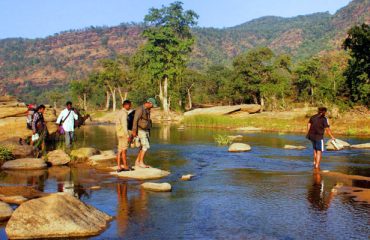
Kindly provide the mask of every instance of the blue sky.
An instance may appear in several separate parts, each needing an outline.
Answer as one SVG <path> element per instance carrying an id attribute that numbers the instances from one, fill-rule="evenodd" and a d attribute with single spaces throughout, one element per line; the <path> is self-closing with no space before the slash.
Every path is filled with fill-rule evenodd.
<path id="1" fill-rule="evenodd" d="M 11 37 L 22 37 L 29 38 L 44 37 L 65 30 L 74 29 L 78 29 L 90 26 L 113 26 L 123 22 L 141 22 L 150 7 L 158 7 L 174 2 L 167 0 L 0 0 L 0 39 Z M 333 13 L 340 8 L 348 4 L 351 0 L 182 0 L 185 9 L 191 9 L 197 12 L 200 16 L 198 25 L 208 27 L 227 27 L 237 25 L 256 18 L 269 15 L 288 17 L 305 14 L 328 11 Z"/>

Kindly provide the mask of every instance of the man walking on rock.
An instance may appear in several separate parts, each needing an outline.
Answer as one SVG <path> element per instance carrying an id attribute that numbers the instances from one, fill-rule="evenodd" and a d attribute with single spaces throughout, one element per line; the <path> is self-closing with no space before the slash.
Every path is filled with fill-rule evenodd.
<path id="1" fill-rule="evenodd" d="M 314 153 L 314 166 L 315 170 L 320 168 L 320 163 L 322 159 L 322 154 L 324 150 L 324 136 L 325 130 L 329 136 L 330 136 L 332 140 L 336 140 L 332 134 L 327 117 L 325 115 L 328 109 L 324 107 L 320 107 L 317 114 L 311 117 L 307 126 L 308 133 L 307 134 L 307 138 L 312 142 Z"/>
<path id="2" fill-rule="evenodd" d="M 150 147 L 149 138 L 150 134 L 150 130 L 152 126 L 152 122 L 150 116 L 150 112 L 151 108 L 156 107 L 157 107 L 156 99 L 152 98 L 148 98 L 144 104 L 136 109 L 133 124 L 132 134 L 134 138 L 135 137 L 138 136 L 140 140 L 141 144 L 141 147 L 139 152 L 135 163 L 135 167 L 147 168 L 151 167 L 144 163 L 144 158 L 147 151 Z"/>
<path id="3" fill-rule="evenodd" d="M 64 132 L 65 138 L 65 143 L 67 150 L 70 150 L 74 137 L 74 128 L 75 120 L 78 120 L 78 115 L 77 115 L 72 107 L 72 102 L 68 101 L 66 104 L 66 108 L 60 113 L 57 119 L 56 124 L 57 124 L 62 127 Z"/>
<path id="4" fill-rule="evenodd" d="M 126 99 L 123 103 L 123 109 L 118 112 L 116 122 L 116 132 L 118 140 L 118 144 L 117 165 L 117 172 L 125 171 L 129 171 L 130 169 L 127 163 L 127 151 L 129 144 L 130 141 L 131 143 L 130 131 L 128 128 L 128 118 L 129 112 L 131 108 L 131 101 L 127 100 Z M 121 163 L 121 158 L 122 156 L 122 159 L 123 167 Z"/>

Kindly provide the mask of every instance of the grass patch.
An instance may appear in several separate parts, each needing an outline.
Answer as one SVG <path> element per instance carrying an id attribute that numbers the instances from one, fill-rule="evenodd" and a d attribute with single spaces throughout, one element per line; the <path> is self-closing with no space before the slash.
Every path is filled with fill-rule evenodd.
<path id="1" fill-rule="evenodd" d="M 219 135 L 215 135 L 214 138 L 215 142 L 219 145 L 229 145 L 233 142 L 232 141 L 229 137 L 230 136 L 225 135 L 217 134 Z"/>
<path id="2" fill-rule="evenodd" d="M 0 162 L 3 162 L 15 159 L 14 154 L 13 156 L 12 151 L 7 148 L 3 146 L 0 146 Z"/>

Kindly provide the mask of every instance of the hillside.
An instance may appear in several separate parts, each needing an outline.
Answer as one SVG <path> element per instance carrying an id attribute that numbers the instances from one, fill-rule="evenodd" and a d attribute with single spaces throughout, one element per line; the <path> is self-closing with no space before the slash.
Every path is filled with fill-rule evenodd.
<path id="1" fill-rule="evenodd" d="M 141 36 L 143 28 L 140 24 L 122 24 L 115 27 L 92 27 L 80 30 L 62 32 L 43 39 L 24 39 L 18 38 L 0 40 L 0 91 L 16 94 L 22 89 L 27 88 L 43 87 L 42 89 L 51 88 L 56 85 L 65 85 L 69 80 L 83 78 L 99 58 L 113 57 L 118 54 L 132 54 L 144 40 Z M 220 29 L 212 28 L 193 28 L 197 40 L 191 57 L 190 66 L 194 68 L 202 68 L 214 64 L 230 64 L 232 58 L 242 52 L 257 46 L 267 46 L 280 53 L 285 52 L 293 55 L 296 60 L 311 56 L 322 51 L 332 49 L 339 49 L 348 28 L 355 24 L 365 22 L 370 23 L 370 0 L 354 0 L 347 6 L 339 10 L 333 15 L 326 13 L 322 13 L 286 18 L 270 16 L 256 19 L 234 27 Z"/>

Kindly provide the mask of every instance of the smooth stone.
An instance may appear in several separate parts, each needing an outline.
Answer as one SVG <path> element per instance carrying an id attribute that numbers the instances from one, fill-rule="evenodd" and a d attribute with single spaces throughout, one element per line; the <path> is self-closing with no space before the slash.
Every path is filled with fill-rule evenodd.
<path id="1" fill-rule="evenodd" d="M 335 140 L 337 145 L 339 149 L 336 149 L 332 142 L 332 140 L 328 140 L 326 143 L 326 150 L 331 151 L 338 151 L 344 149 L 346 147 L 350 147 L 351 145 L 349 143 L 339 139 L 337 139 Z"/>
<path id="2" fill-rule="evenodd" d="M 99 186 L 93 186 L 89 188 L 92 190 L 98 190 L 102 188 Z"/>
<path id="3" fill-rule="evenodd" d="M 102 155 L 109 156 L 116 155 L 116 153 L 112 150 L 103 150 L 105 151 L 100 151 L 101 156 Z"/>
<path id="4" fill-rule="evenodd" d="M 57 166 L 64 165 L 68 164 L 71 160 L 70 156 L 62 150 L 56 150 L 49 152 L 47 155 L 47 162 L 51 163 L 53 166 Z"/>
<path id="5" fill-rule="evenodd" d="M 365 143 L 363 144 L 359 144 L 351 145 L 351 148 L 358 149 L 370 149 L 370 143 Z"/>
<path id="6" fill-rule="evenodd" d="M 5 229 L 7 236 L 11 239 L 52 238 L 62 238 L 85 237 L 97 235 L 107 228 L 108 224 L 112 217 L 97 209 L 84 203 L 76 198 L 65 193 L 57 193 L 44 197 L 27 201 L 15 210 L 7 224 Z"/>
<path id="7" fill-rule="evenodd" d="M 262 129 L 263 128 L 251 127 L 240 127 L 242 128 L 238 128 L 235 130 L 241 131 L 252 132 L 257 131 L 261 131 Z"/>
<path id="8" fill-rule="evenodd" d="M 1 168 L 4 170 L 34 170 L 47 168 L 47 165 L 43 159 L 35 158 L 21 158 L 23 159 L 18 159 L 5 162 L 2 166 Z"/>
<path id="9" fill-rule="evenodd" d="M 159 179 L 167 176 L 170 175 L 170 172 L 155 168 L 137 168 L 137 169 L 130 171 L 123 171 L 118 173 L 116 172 L 112 172 L 109 174 L 124 178 L 135 179 L 140 180 Z M 118 168 L 114 167 L 110 169 L 112 169 L 116 170 Z"/>
<path id="10" fill-rule="evenodd" d="M 168 183 L 157 183 L 148 182 L 141 184 L 141 187 L 146 190 L 158 192 L 170 192 L 172 189 L 171 185 Z"/>
<path id="11" fill-rule="evenodd" d="M 115 159 L 116 161 L 116 155 L 105 155 L 101 154 L 99 155 L 94 155 L 90 157 L 89 158 L 89 162 L 93 165 L 97 165 L 105 163 L 114 161 Z"/>
<path id="12" fill-rule="evenodd" d="M 2 194 L 0 194 L 0 200 L 7 203 L 12 204 L 20 205 L 27 201 L 28 201 L 28 199 L 22 196 L 6 196 Z"/>
<path id="13" fill-rule="evenodd" d="M 99 154 L 99 150 L 98 150 L 94 148 L 86 147 L 87 148 L 82 148 L 74 150 L 72 150 L 70 155 L 73 160 L 73 162 L 83 162 L 88 160 L 91 156 Z"/>
<path id="14" fill-rule="evenodd" d="M 0 221 L 4 221 L 9 219 L 11 216 L 13 212 L 13 210 L 7 203 L 3 202 L 0 201 Z"/>
<path id="15" fill-rule="evenodd" d="M 231 144 L 228 150 L 230 152 L 241 152 L 250 151 L 251 149 L 251 148 L 248 144 L 240 143 L 235 143 Z"/>
<path id="16" fill-rule="evenodd" d="M 241 135 L 232 135 L 227 137 L 229 138 L 229 139 L 233 141 L 234 140 L 238 140 L 239 138 L 239 140 L 243 138 L 243 136 Z"/>
<path id="17" fill-rule="evenodd" d="M 186 174 L 188 175 L 183 175 L 181 178 L 182 181 L 189 181 L 195 176 L 191 174 Z"/>
<path id="18" fill-rule="evenodd" d="M 243 105 L 223 106 L 216 106 L 205 108 L 199 108 L 188 111 L 184 113 L 185 117 L 189 116 L 202 115 L 224 115 L 229 114 L 240 111 L 244 112 L 253 113 L 259 112 L 261 110 L 261 106 L 256 104 L 241 104 Z"/>
<path id="19" fill-rule="evenodd" d="M 284 145 L 284 149 L 293 150 L 302 150 L 307 148 L 305 146 L 301 146 L 289 145 Z"/>

